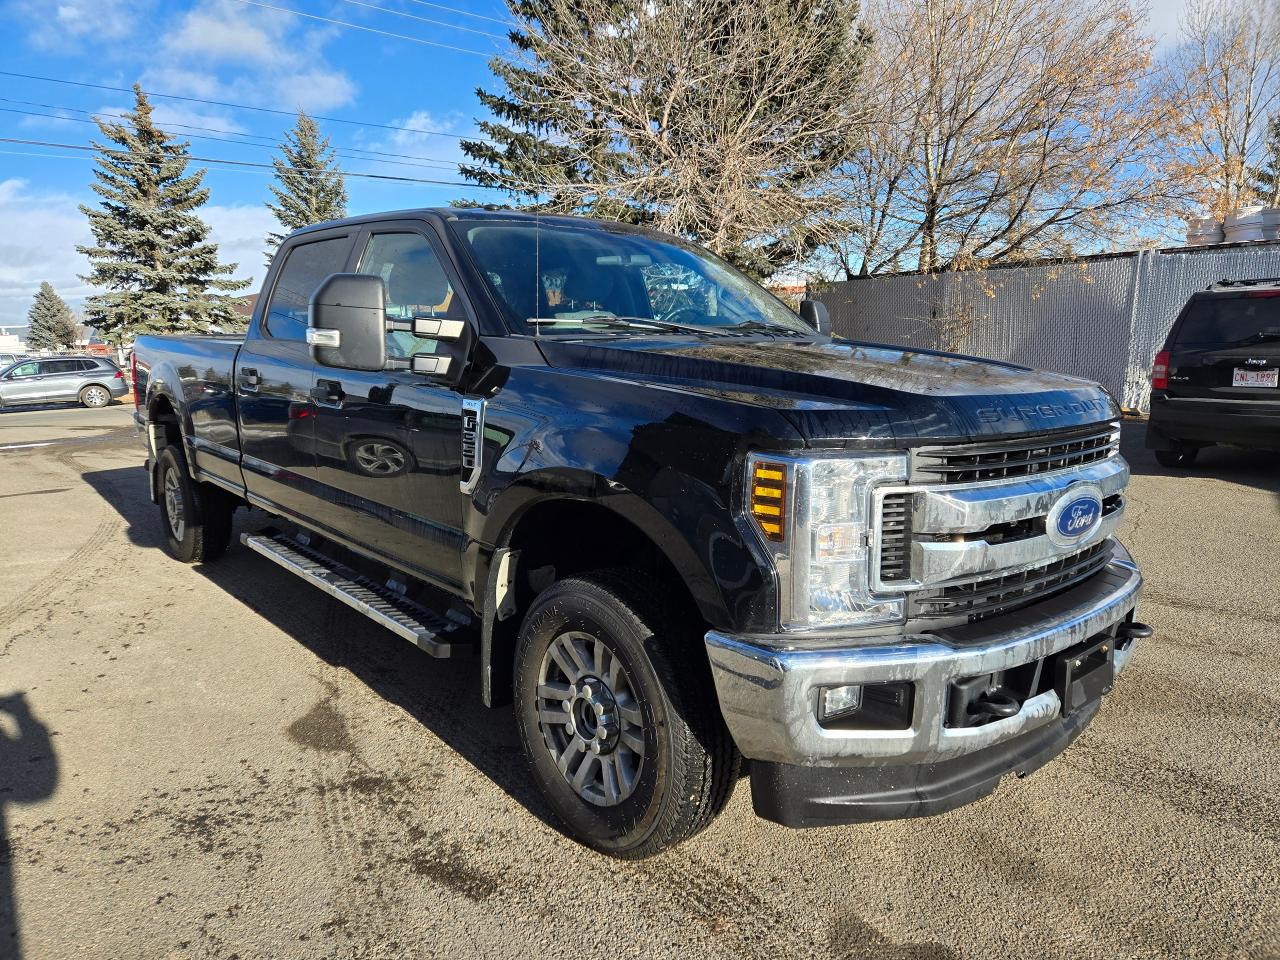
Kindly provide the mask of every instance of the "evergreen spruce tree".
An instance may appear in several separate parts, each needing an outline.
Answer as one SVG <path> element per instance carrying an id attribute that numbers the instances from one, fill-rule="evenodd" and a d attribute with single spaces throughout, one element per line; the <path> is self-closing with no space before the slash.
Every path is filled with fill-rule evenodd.
<path id="1" fill-rule="evenodd" d="M 103 136 L 115 146 L 93 143 L 99 152 L 92 189 L 104 199 L 97 209 L 81 205 L 97 243 L 77 248 L 90 260 L 91 272 L 81 278 L 102 290 L 85 301 L 86 318 L 109 342 L 120 344 L 141 333 L 204 333 L 216 326 L 233 326 L 238 322 L 225 293 L 245 288 L 249 282 L 230 279 L 237 265 L 219 262 L 217 245 L 208 240 L 210 228 L 195 211 L 208 201 L 209 189 L 202 186 L 205 170 L 188 173 L 189 143 L 176 141 L 154 124 L 150 103 L 138 85 L 134 86 L 136 105 L 120 124 L 97 120 Z"/>
<path id="2" fill-rule="evenodd" d="M 1272 117 L 1269 121 L 1265 164 L 1255 170 L 1255 188 L 1262 202 L 1271 207 L 1280 207 L 1280 115 Z"/>
<path id="3" fill-rule="evenodd" d="M 76 326 L 73 314 L 67 304 L 59 297 L 50 283 L 43 281 L 28 313 L 28 331 L 26 341 L 31 350 L 55 350 L 74 347 L 76 342 Z"/>
<path id="4" fill-rule="evenodd" d="M 299 111 L 296 124 L 280 145 L 282 157 L 273 159 L 276 182 L 269 187 L 280 205 L 267 204 L 285 232 L 268 236 L 268 264 L 271 253 L 289 231 L 324 221 L 343 218 L 346 214 L 347 195 L 342 171 L 338 166 L 328 137 L 321 138 L 317 124 L 305 112 Z"/>

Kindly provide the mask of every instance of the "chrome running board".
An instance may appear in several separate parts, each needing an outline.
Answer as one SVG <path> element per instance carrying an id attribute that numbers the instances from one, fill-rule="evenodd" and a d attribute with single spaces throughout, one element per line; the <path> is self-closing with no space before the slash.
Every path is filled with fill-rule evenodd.
<path id="1" fill-rule="evenodd" d="M 283 533 L 241 534 L 241 543 L 403 638 L 412 642 L 430 655 L 439 658 L 455 656 L 470 645 L 448 641 L 448 634 L 457 629 L 457 625 L 388 588 L 341 565 Z"/>

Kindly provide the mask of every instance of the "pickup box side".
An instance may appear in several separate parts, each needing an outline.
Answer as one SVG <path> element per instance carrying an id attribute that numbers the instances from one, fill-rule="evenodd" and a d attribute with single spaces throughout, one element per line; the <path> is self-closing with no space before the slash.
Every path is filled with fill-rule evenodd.
<path id="1" fill-rule="evenodd" d="M 234 371 L 241 340 L 235 337 L 182 336 L 161 338 L 146 336 L 137 339 L 134 350 L 139 380 L 139 406 L 149 426 L 162 427 L 171 414 L 170 431 L 159 430 L 148 438 L 153 459 L 159 453 L 159 443 L 181 439 L 195 478 L 211 481 L 239 495 L 245 490 L 239 460 Z M 171 434 L 174 423 L 178 431 L 177 439 Z"/>

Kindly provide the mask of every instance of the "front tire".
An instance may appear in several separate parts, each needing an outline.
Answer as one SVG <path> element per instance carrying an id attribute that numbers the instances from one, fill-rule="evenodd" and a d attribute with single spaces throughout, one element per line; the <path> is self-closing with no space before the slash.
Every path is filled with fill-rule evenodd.
<path id="1" fill-rule="evenodd" d="M 638 572 L 593 574 L 556 583 L 536 598 L 525 618 L 516 647 L 515 708 L 521 739 L 540 790 L 573 837 L 601 853 L 636 860 L 655 854 L 701 831 L 725 805 L 737 777 L 739 758 L 721 717 L 699 636 L 668 619 Z"/>
<path id="2" fill-rule="evenodd" d="M 111 393 L 104 387 L 97 385 L 90 385 L 81 390 L 79 396 L 79 403 L 88 408 L 100 408 L 108 406 L 112 401 Z"/>
<path id="3" fill-rule="evenodd" d="M 186 563 L 210 562 L 221 556 L 229 546 L 235 501 L 219 490 L 192 480 L 180 446 L 171 445 L 163 448 L 158 458 L 160 509 L 169 552 L 177 559 Z"/>
<path id="4" fill-rule="evenodd" d="M 1199 453 L 1199 448 L 1192 447 L 1173 450 L 1163 449 L 1154 450 L 1156 461 L 1162 466 L 1169 468 L 1186 468 L 1193 465 Z"/>

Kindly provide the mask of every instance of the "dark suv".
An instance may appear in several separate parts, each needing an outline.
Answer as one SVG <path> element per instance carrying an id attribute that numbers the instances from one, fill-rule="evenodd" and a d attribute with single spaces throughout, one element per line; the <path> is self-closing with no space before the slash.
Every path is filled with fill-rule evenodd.
<path id="1" fill-rule="evenodd" d="M 1176 320 L 1162 349 L 1156 354 L 1152 375 L 1152 397 L 1146 444 L 1164 467 L 1190 466 L 1202 447 L 1223 444 L 1259 449 L 1280 450 L 1280 278 L 1221 282 L 1193 295 Z"/>

